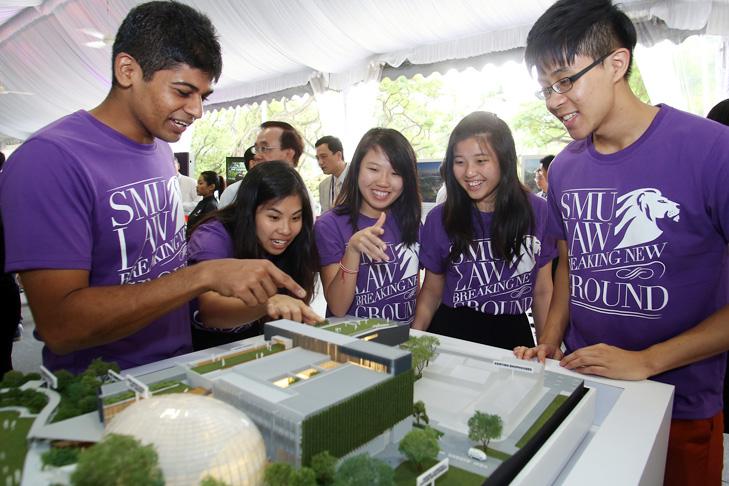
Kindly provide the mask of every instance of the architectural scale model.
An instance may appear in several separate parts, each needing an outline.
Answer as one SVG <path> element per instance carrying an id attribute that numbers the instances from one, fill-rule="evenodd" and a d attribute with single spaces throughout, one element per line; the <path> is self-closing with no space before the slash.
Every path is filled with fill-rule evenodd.
<path id="1" fill-rule="evenodd" d="M 451 465 L 482 476 L 498 477 L 499 469 L 519 471 L 585 392 L 581 380 L 545 371 L 540 365 L 512 359 L 494 360 L 462 353 L 459 349 L 443 346 L 415 385 L 410 351 L 376 342 L 381 339 L 402 343 L 402 327 L 396 323 L 361 321 L 330 323 L 317 327 L 281 320 L 265 324 L 264 336 L 176 358 L 171 365 L 169 360 L 143 374 L 110 373 L 117 381 L 102 385 L 98 397 L 99 411 L 52 424 L 49 418 L 59 404 L 52 389 L 41 388 L 51 398 L 27 434 L 29 447 L 22 484 L 68 484 L 68 473 L 51 468 L 41 469 L 40 454 L 57 444 L 98 442 L 104 434 L 104 423 L 115 424 L 115 416 L 142 399 L 179 392 L 213 397 L 245 413 L 261 433 L 268 461 L 288 463 L 296 467 L 307 465 L 314 455 L 325 450 L 338 458 L 366 452 L 396 467 L 405 460 L 398 452 L 398 442 L 413 428 L 413 400 L 423 400 L 432 426 L 441 433 L 441 457 L 448 457 Z M 486 452 L 488 461 L 480 461 L 466 454 L 476 444 L 468 438 L 468 420 L 476 411 L 499 415 L 503 421 L 503 436 L 491 441 Z M 187 482 L 176 480 L 174 484 L 196 484 L 206 475 L 224 480 L 212 466 Z M 164 456 L 169 452 L 158 447 L 161 465 L 174 460 Z"/>

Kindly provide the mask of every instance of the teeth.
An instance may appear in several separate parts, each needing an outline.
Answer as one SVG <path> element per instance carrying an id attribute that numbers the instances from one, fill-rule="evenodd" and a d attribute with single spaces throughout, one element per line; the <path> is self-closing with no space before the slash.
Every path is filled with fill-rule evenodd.
<path id="1" fill-rule="evenodd" d="M 386 192 L 379 191 L 373 190 L 374 195 L 379 198 L 383 198 L 387 197 L 388 193 Z"/>
<path id="2" fill-rule="evenodd" d="M 576 115 L 576 113 L 571 113 L 563 117 L 563 121 L 568 121 L 575 117 Z"/>
<path id="3" fill-rule="evenodd" d="M 285 244 L 285 240 L 272 240 L 272 242 L 276 245 L 281 245 Z"/>
<path id="4" fill-rule="evenodd" d="M 189 126 L 189 123 L 184 122 L 179 120 L 173 120 L 174 123 L 180 126 L 185 127 Z"/>
<path id="5" fill-rule="evenodd" d="M 469 187 L 475 188 L 481 185 L 483 181 L 471 181 L 473 182 L 468 182 Z"/>

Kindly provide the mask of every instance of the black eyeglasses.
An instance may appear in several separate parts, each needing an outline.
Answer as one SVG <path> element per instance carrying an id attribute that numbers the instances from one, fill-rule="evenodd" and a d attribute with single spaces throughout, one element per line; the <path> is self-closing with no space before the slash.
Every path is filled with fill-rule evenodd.
<path id="1" fill-rule="evenodd" d="M 551 85 L 537 91 L 535 94 L 538 98 L 544 100 L 549 99 L 552 93 L 555 92 L 561 94 L 565 93 L 572 89 L 575 82 L 594 67 L 600 64 L 609 56 L 616 51 L 612 51 L 595 60 L 595 61 L 574 75 L 560 79 Z"/>

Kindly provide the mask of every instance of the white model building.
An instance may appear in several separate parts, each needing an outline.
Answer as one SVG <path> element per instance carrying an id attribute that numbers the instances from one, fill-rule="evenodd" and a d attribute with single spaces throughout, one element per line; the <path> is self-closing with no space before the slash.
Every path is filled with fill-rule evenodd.
<path id="1" fill-rule="evenodd" d="M 138 401 L 115 416 L 105 429 L 105 435 L 113 433 L 129 435 L 139 439 L 144 445 L 153 444 L 158 454 L 166 485 L 175 486 L 197 486 L 205 477 L 210 476 L 231 485 L 251 486 L 262 484 L 266 460 L 266 452 L 262 436 L 255 425 L 242 411 L 213 398 L 192 394 L 170 394 Z"/>

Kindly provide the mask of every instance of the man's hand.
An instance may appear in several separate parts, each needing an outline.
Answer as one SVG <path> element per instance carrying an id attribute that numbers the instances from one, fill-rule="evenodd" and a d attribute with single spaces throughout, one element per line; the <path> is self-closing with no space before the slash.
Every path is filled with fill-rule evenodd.
<path id="1" fill-rule="evenodd" d="M 308 324 L 313 324 L 325 320 L 313 311 L 310 307 L 300 300 L 283 294 L 277 294 L 268 299 L 266 309 L 268 316 L 274 319 L 287 319 Z"/>
<path id="2" fill-rule="evenodd" d="M 268 299 L 278 294 L 278 288 L 284 288 L 300 298 L 306 298 L 306 292 L 288 275 L 274 265 L 271 261 L 264 259 L 222 259 L 205 261 L 200 265 L 205 265 L 209 276 L 210 289 L 224 296 L 237 298 L 247 305 L 252 306 L 268 303 Z"/>
<path id="3" fill-rule="evenodd" d="M 519 359 L 529 360 L 536 357 L 540 363 L 544 364 L 546 358 L 557 359 L 562 359 L 563 354 L 559 346 L 557 346 L 550 344 L 540 344 L 535 347 L 530 348 L 523 346 L 516 347 L 513 351 L 515 356 Z"/>
<path id="4" fill-rule="evenodd" d="M 591 374 L 615 379 L 632 380 L 642 380 L 654 376 L 645 357 L 645 352 L 627 351 L 620 348 L 601 343 L 596 345 L 584 347 L 562 358 L 560 365 L 568 369 L 584 374 Z"/>

